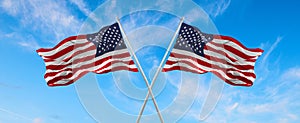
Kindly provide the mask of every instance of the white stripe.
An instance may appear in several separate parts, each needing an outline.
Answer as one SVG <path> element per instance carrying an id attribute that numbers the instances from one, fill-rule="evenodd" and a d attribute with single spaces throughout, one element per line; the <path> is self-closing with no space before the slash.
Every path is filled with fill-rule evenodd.
<path id="1" fill-rule="evenodd" d="M 45 62 L 46 66 L 55 64 L 60 65 L 64 65 L 72 62 L 77 59 L 83 58 L 89 56 L 94 56 L 95 58 L 96 50 L 90 50 L 92 51 L 88 51 L 77 55 L 72 57 L 72 58 L 65 62 L 65 61 L 62 60 L 66 60 L 64 59 L 69 58 L 69 56 L 61 57 L 57 59 L 54 59 L 54 61 Z"/>
<path id="2" fill-rule="evenodd" d="M 53 58 L 56 60 L 59 60 L 60 61 L 67 58 L 71 56 L 76 52 L 80 52 L 81 50 L 81 54 L 82 53 L 87 51 L 83 51 L 86 50 L 90 47 L 94 45 L 95 44 L 91 43 L 82 47 L 79 47 L 75 48 L 72 50 L 68 52 L 64 52 L 66 53 L 62 55 L 57 58 Z M 46 58 L 48 57 L 52 57 L 50 56 L 41 56 L 45 59 L 54 59 L 52 58 Z M 61 51 L 55 51 L 57 53 Z M 57 54 L 52 54 L 55 55 Z M 93 51 L 95 51 L 94 49 Z"/>
<path id="3" fill-rule="evenodd" d="M 136 65 L 132 64 L 133 65 L 129 65 L 122 63 L 116 63 L 114 64 L 113 64 L 106 68 L 98 70 L 98 71 L 95 72 L 99 73 L 104 72 L 104 71 L 113 69 L 117 67 L 122 67 L 123 66 L 127 67 L 131 69 L 137 69 Z"/>
<path id="4" fill-rule="evenodd" d="M 228 62 L 232 64 L 239 65 L 249 65 L 254 66 L 255 63 L 250 61 L 245 61 L 245 59 L 236 59 L 238 60 L 234 62 L 232 61 L 224 55 L 223 54 L 219 54 L 219 53 L 207 50 L 204 50 L 204 54 L 208 56 L 211 56 L 226 60 Z"/>
<path id="5" fill-rule="evenodd" d="M 62 50 L 70 46 L 82 44 L 89 42 L 89 41 L 85 39 L 82 39 L 78 40 L 71 40 L 63 44 L 57 48 L 56 49 L 45 52 L 39 52 L 37 53 L 41 56 L 51 56 L 57 53 L 57 52 Z"/>
<path id="6" fill-rule="evenodd" d="M 181 50 L 175 49 L 174 48 L 172 52 L 179 54 L 188 56 L 193 57 L 208 63 L 213 65 L 217 65 L 223 68 L 233 68 L 238 69 L 225 63 L 213 61 L 211 60 L 209 60 L 204 57 L 196 55 L 195 54 L 188 51 Z M 169 57 L 169 58 L 171 61 L 173 57 Z M 172 60 L 176 61 L 176 57 L 175 59 Z M 237 64 L 235 65 L 240 65 L 238 64 Z M 243 71 L 248 71 L 246 70 L 245 70 Z M 239 68 L 238 70 L 240 70 Z"/>
<path id="7" fill-rule="evenodd" d="M 180 67 L 184 67 L 191 70 L 196 71 L 200 73 L 204 73 L 206 72 L 199 69 L 197 69 L 195 68 L 190 66 L 190 65 L 183 63 L 175 63 L 177 64 L 168 65 L 170 64 L 165 64 L 164 69 L 171 69 L 173 67 L 179 66 Z"/>
<path id="8" fill-rule="evenodd" d="M 244 53 L 250 56 L 258 56 L 262 54 L 262 52 L 254 52 L 241 47 L 241 46 L 238 45 L 234 42 L 229 40 L 221 39 L 213 39 L 212 42 L 223 45 L 226 45 L 234 48 L 238 50 L 243 51 L 243 53 Z M 207 44 L 209 44 L 208 42 Z"/>
<path id="9" fill-rule="evenodd" d="M 221 76 L 230 81 L 235 83 L 236 84 L 248 84 L 240 80 L 231 78 L 226 75 L 223 71 L 216 69 L 211 69 L 201 65 L 201 67 L 199 68 L 209 71 L 214 71 L 220 74 L 221 74 Z M 255 79 L 256 78 L 248 77 L 243 77 L 253 82 Z M 179 64 L 179 66 L 184 65 L 184 67 L 185 67 L 184 63 L 180 63 L 182 64 Z M 169 68 L 174 66 L 176 65 L 168 65 Z"/>
<path id="10" fill-rule="evenodd" d="M 219 70 L 220 72 L 221 70 L 208 67 L 205 66 L 197 63 L 196 61 L 190 59 L 180 58 L 180 61 L 185 61 L 190 63 L 196 66 L 201 69 L 205 70 L 206 71 L 212 71 L 214 70 L 219 72 L 220 74 Z M 255 78 L 249 76 L 243 75 L 245 74 L 238 72 L 240 71 L 235 71 L 237 72 L 230 72 L 228 73 L 233 73 L 233 75 L 240 76 L 248 79 L 252 81 L 256 80 L 255 79 Z M 171 57 L 167 60 L 172 61 L 179 61 L 177 58 Z M 218 64 L 214 64 L 216 65 L 220 66 L 219 67 L 227 69 L 228 68 L 232 68 L 234 67 L 221 66 Z M 255 71 L 251 70 L 246 72 L 250 72 L 252 73 Z M 186 63 L 181 63 L 184 64 Z M 244 72 L 246 71 L 241 71 Z M 235 67 L 234 69 L 236 69 Z"/>
<path id="11" fill-rule="evenodd" d="M 47 68 L 46 73 L 54 72 L 58 72 L 65 69 L 69 68 L 74 69 L 79 68 L 85 65 L 94 64 L 92 63 L 99 61 L 97 60 L 102 60 L 100 59 L 96 60 L 98 61 L 90 60 L 86 62 L 81 62 L 77 64 L 73 64 L 66 67 L 62 69 L 56 70 L 48 69 Z M 113 59 L 109 59 L 100 64 L 96 66 L 93 67 L 98 67 L 100 68 L 107 64 L 111 62 L 120 60 L 125 62 L 129 62 L 132 61 L 131 57 L 123 57 L 125 58 L 120 58 L 116 59 L 112 58 Z"/>
<path id="12" fill-rule="evenodd" d="M 70 63 L 76 60 L 76 59 L 80 59 L 88 56 L 95 56 L 96 52 L 96 50 L 91 50 L 93 51 L 89 51 L 75 56 L 69 60 L 70 61 L 65 62 L 61 60 L 57 60 L 49 62 L 44 63 L 46 64 L 46 66 L 51 65 L 65 65 Z M 100 59 L 101 59 L 111 56 L 122 54 L 128 52 L 128 50 L 126 49 L 121 49 L 123 50 L 118 50 L 109 52 L 97 57 L 93 60 L 91 60 L 91 62 L 96 61 Z"/>
<path id="13" fill-rule="evenodd" d="M 224 65 L 219 64 L 219 62 L 214 62 L 216 63 L 211 65 L 216 65 L 222 68 L 227 69 L 232 68 L 239 71 L 244 72 L 249 72 L 253 73 L 255 71 L 251 69 L 247 70 L 243 70 L 233 67 L 235 66 L 228 65 L 222 64 Z M 183 58 L 179 58 L 181 59 L 174 57 L 169 57 L 168 61 L 172 61 L 175 62 L 181 60 L 187 61 L 188 59 L 189 62 L 193 61 L 193 64 L 200 68 L 202 67 L 197 65 L 199 65 L 196 61 L 189 59 Z M 204 60 L 200 59 L 198 60 L 202 60 L 202 61 Z"/>
<path id="14" fill-rule="evenodd" d="M 241 57 L 238 55 L 234 53 L 232 53 L 232 52 L 220 47 L 218 47 L 214 45 L 211 43 L 207 43 L 206 45 L 213 48 L 217 50 L 220 50 L 226 53 L 231 57 L 236 59 L 237 60 L 246 60 L 246 58 Z M 259 57 L 257 56 L 253 58 L 255 58 L 255 59 Z M 203 50 L 205 51 L 209 51 L 209 49 L 207 50 Z M 227 57 L 225 56 L 223 55 L 223 57 Z M 247 55 L 246 53 L 245 55 Z"/>
<path id="15" fill-rule="evenodd" d="M 75 73 L 71 78 L 61 80 L 54 83 L 55 84 L 65 84 L 70 81 L 74 79 L 81 73 L 86 71 L 90 71 L 92 70 L 88 70 L 84 69 L 86 70 L 80 70 Z M 99 70 L 99 72 L 103 72 L 104 70 L 108 70 L 113 69 L 117 67 L 124 66 L 135 69 L 137 67 L 134 65 L 129 65 L 122 63 L 115 63 L 117 64 L 113 64 L 106 68 L 102 70 Z M 46 81 L 48 82 L 47 79 Z M 69 81 L 64 81 L 67 80 Z"/>

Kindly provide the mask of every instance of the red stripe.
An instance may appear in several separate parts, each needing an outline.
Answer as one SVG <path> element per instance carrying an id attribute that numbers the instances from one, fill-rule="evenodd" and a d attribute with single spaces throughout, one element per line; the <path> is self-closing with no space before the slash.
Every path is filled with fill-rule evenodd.
<path id="1" fill-rule="evenodd" d="M 44 48 L 41 48 L 35 51 L 40 52 L 48 52 L 52 50 L 54 50 L 61 46 L 67 42 L 74 40 L 86 39 L 86 35 L 80 35 L 76 36 L 71 36 L 61 41 L 59 44 L 52 48 L 46 48 L 48 49 Z"/>
<path id="2" fill-rule="evenodd" d="M 96 49 L 95 45 L 91 45 L 91 46 L 85 49 L 81 50 L 79 50 L 74 53 L 70 56 L 68 57 L 63 59 L 64 62 L 68 62 L 70 60 L 74 57 L 83 53 L 90 51 L 96 51 Z"/>
<path id="3" fill-rule="evenodd" d="M 170 68 L 164 68 L 163 67 L 162 72 L 167 72 L 175 70 L 180 70 L 188 72 L 190 72 L 198 74 L 203 74 L 207 72 L 204 72 L 204 73 L 194 70 L 181 66 L 174 66 Z"/>
<path id="4" fill-rule="evenodd" d="M 229 80 L 222 76 L 219 72 L 212 70 L 213 71 L 208 71 L 213 73 L 217 76 L 229 84 L 233 85 L 242 86 L 250 86 L 252 85 L 252 81 L 244 77 L 240 76 L 236 76 L 230 73 L 225 72 L 223 71 L 229 78 L 233 79 L 237 79 L 246 83 L 247 84 L 237 84 Z M 175 67 L 167 68 L 163 68 L 163 72 L 166 72 L 174 70 L 180 70 L 194 73 L 203 74 L 203 73 L 181 66 L 173 66 Z M 255 79 L 255 74 L 253 73 L 244 72 L 243 74 L 245 74 L 247 76 L 254 76 Z M 189 63 L 185 61 L 181 61 L 179 62 L 185 63 L 189 65 L 193 64 L 191 63 Z"/>
<path id="5" fill-rule="evenodd" d="M 205 63 L 203 64 L 200 63 L 200 64 L 205 66 L 207 67 L 209 68 L 216 69 L 223 71 L 227 76 L 229 76 L 233 77 L 234 75 L 228 72 L 232 71 L 235 71 L 240 73 L 246 76 L 256 78 L 256 75 L 254 73 L 250 72 L 243 72 L 240 70 L 232 68 L 222 68 L 216 65 L 212 65 L 205 62 L 202 63 Z M 184 63 L 192 67 L 193 68 L 203 71 L 207 71 L 208 70 L 204 70 L 200 68 L 194 64 L 188 61 L 182 60 L 179 59 L 177 62 L 167 61 L 166 64 L 171 65 L 178 63 Z M 192 60 L 195 61 L 196 61 L 196 59 Z M 207 65 L 209 65 L 210 66 L 206 66 Z M 198 58 L 197 61 L 199 60 Z M 198 63 L 199 65 L 199 61 Z M 204 64 L 205 64 L 207 64 L 205 65 Z"/>
<path id="6" fill-rule="evenodd" d="M 79 74 L 75 79 L 69 81 L 67 85 L 72 83 L 84 75 L 88 72 L 91 72 L 88 70 L 87 69 L 91 67 L 87 65 L 85 66 L 81 66 L 83 67 L 73 69 L 72 72 L 64 76 L 59 76 L 52 79 L 47 82 L 50 83 L 52 85 L 57 82 L 63 80 L 67 80 L 72 77 L 74 76 L 74 74 L 80 70 L 85 70 Z M 109 63 L 93 72 L 97 73 L 96 71 L 107 68 L 108 67 L 115 63 L 119 63 L 123 61 L 117 61 Z M 137 72 L 137 69 L 132 69 L 128 67 L 123 66 L 125 67 L 120 67 L 119 66 L 120 70 L 128 70 L 133 72 Z M 112 70 L 108 70 L 101 72 L 97 72 L 100 73 L 106 73 L 108 71 L 115 71 L 119 70 L 119 69 L 115 69 L 113 68 Z M 133 64 L 133 60 L 132 62 L 122 62 L 125 63 L 126 65 L 130 65 Z M 50 76 L 50 74 L 55 74 L 55 75 L 59 73 L 50 73 L 46 76 Z M 83 75 L 81 74 L 84 73 Z M 48 85 L 50 86 L 49 83 Z M 118 68 L 117 66 L 116 68 Z"/>
<path id="7" fill-rule="evenodd" d="M 222 62 L 220 63 L 231 65 L 233 67 L 238 68 L 236 69 L 247 70 L 252 69 L 255 67 L 251 65 L 237 65 L 229 63 L 225 60 L 210 56 L 206 55 L 205 58 L 207 57 L 207 59 L 213 61 L 218 62 Z M 173 53 L 171 53 L 173 57 L 177 58 L 181 58 L 190 59 L 195 61 L 199 64 L 203 65 L 207 67 L 212 68 L 212 65 L 211 64 L 206 62 L 199 59 L 195 60 L 196 58 L 192 56 L 184 55 L 172 52 Z"/>
<path id="8" fill-rule="evenodd" d="M 245 59 L 249 59 L 257 57 L 258 56 L 250 56 L 241 51 L 236 49 L 233 47 L 227 45 L 219 44 L 218 44 L 214 42 L 208 42 L 218 47 L 224 48 L 225 50 L 229 51 L 234 54 L 235 54 L 240 57 Z M 209 50 L 211 49 L 206 49 Z"/>
<path id="9" fill-rule="evenodd" d="M 55 82 L 53 82 L 49 83 L 49 82 L 47 83 L 49 87 L 50 85 L 51 87 L 60 86 L 65 86 L 69 85 L 73 83 L 79 79 L 87 73 L 90 71 L 85 71 L 81 73 L 80 72 L 79 77 L 78 75 L 75 79 L 71 80 L 68 82 L 64 84 L 55 84 Z M 138 69 L 136 68 L 132 68 L 120 67 L 116 67 L 116 69 L 113 69 L 113 71 L 108 70 L 103 72 L 102 73 L 102 74 L 115 71 L 124 70 L 128 70 L 134 72 L 138 72 Z"/>
<path id="10" fill-rule="evenodd" d="M 168 60 L 167 59 L 166 64 L 171 65 L 180 63 L 184 63 L 186 62 L 182 62 L 181 60 L 179 60 L 175 62 L 176 61 L 171 61 Z M 190 63 L 187 64 L 193 68 L 197 69 L 201 71 L 207 71 L 205 70 L 204 70 L 198 67 L 194 64 Z"/>
<path id="11" fill-rule="evenodd" d="M 126 70 L 134 72 L 138 72 L 138 69 L 136 68 L 131 68 L 124 66 L 117 66 L 119 67 L 115 67 L 112 69 L 106 70 L 98 73 L 96 72 L 98 74 L 102 74 L 116 71 L 122 70 Z"/>
<path id="12" fill-rule="evenodd" d="M 62 84 L 56 84 L 54 83 L 62 80 L 55 78 L 55 81 L 53 78 L 53 81 L 51 81 L 47 82 L 47 85 L 52 87 L 57 86 L 65 86 L 73 83 L 77 80 L 81 78 L 83 76 L 89 72 L 90 71 L 84 71 L 78 75 L 75 79 L 69 81 L 69 82 Z"/>
<path id="13" fill-rule="evenodd" d="M 224 51 L 222 50 L 218 50 L 211 47 L 207 45 L 203 48 L 209 51 L 211 51 L 217 53 L 226 57 L 233 62 L 236 62 L 237 60 L 237 59 L 232 57 Z"/>
<path id="14" fill-rule="evenodd" d="M 43 56 L 44 58 L 55 59 L 60 57 L 69 52 L 70 52 L 78 47 L 81 47 L 89 44 L 92 42 L 86 42 L 88 43 L 79 44 L 75 44 L 67 47 L 61 50 L 50 56 Z M 94 48 L 95 50 L 95 46 L 93 46 Z"/>
<path id="15" fill-rule="evenodd" d="M 251 49 L 246 47 L 237 40 L 229 36 L 215 35 L 214 34 L 214 39 L 229 40 L 233 42 L 243 48 L 253 52 L 261 52 L 261 53 L 265 51 L 259 48 L 257 48 Z"/>
<path id="16" fill-rule="evenodd" d="M 93 56 L 90 56 L 86 57 L 74 60 L 73 62 L 63 65 L 50 65 L 46 66 L 46 69 L 56 70 L 60 70 L 73 64 L 76 64 L 81 62 L 88 61 L 92 60 L 95 56 L 91 57 Z M 131 55 L 127 52 L 125 53 L 124 53 L 116 55 L 106 57 L 95 62 L 95 66 L 96 65 L 100 64 L 105 61 L 112 58 L 123 58 L 128 57 Z"/>
<path id="17" fill-rule="evenodd" d="M 239 80 L 240 80 L 246 83 L 247 84 L 237 84 L 229 80 L 224 78 L 221 74 L 215 71 L 210 71 L 213 73 L 221 79 L 227 83 L 235 86 L 252 86 L 253 84 L 254 83 L 250 81 L 250 80 L 242 78 L 239 78 Z"/>
<path id="18" fill-rule="evenodd" d="M 70 71 L 74 73 L 75 73 L 80 70 L 83 70 L 91 68 L 95 66 L 101 65 L 99 64 L 92 63 L 90 64 L 83 65 L 78 68 L 68 68 L 61 70 L 57 72 L 49 72 L 45 74 L 44 78 L 45 78 L 49 77 L 54 76 L 63 72 Z M 113 61 L 108 63 L 104 66 L 96 70 L 100 70 L 110 66 L 111 65 L 117 63 L 123 63 L 128 65 L 132 65 L 135 63 L 132 61 L 127 61 L 115 60 L 117 61 Z"/>
<path id="19" fill-rule="evenodd" d="M 233 58 L 224 52 L 225 51 L 217 50 L 215 49 L 206 45 L 205 48 L 205 49 L 213 52 L 217 52 L 218 54 L 222 54 L 233 62 L 240 61 L 238 60 L 234 58 Z M 227 62 L 224 57 L 224 59 L 223 59 L 212 56 L 210 56 L 206 54 L 205 53 L 205 58 L 208 58 L 206 59 L 212 60 L 212 59 L 216 61 L 232 65 L 232 63 Z M 250 58 L 248 59 L 243 59 L 243 61 L 250 62 L 255 62 L 256 60 L 256 58 Z"/>

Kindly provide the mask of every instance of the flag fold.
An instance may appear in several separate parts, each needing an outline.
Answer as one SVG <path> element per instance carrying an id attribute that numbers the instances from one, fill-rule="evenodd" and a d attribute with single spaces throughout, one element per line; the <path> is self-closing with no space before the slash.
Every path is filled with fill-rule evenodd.
<path id="1" fill-rule="evenodd" d="M 176 70 L 180 70 L 195 73 L 202 74 L 207 72 L 211 72 L 217 76 L 221 79 L 229 84 L 239 86 L 252 86 L 256 76 L 254 72 L 254 66 L 257 59 L 264 51 L 258 48 L 254 49 L 247 48 L 234 38 L 227 36 L 208 34 L 202 32 L 196 27 L 189 25 L 185 23 L 182 23 L 174 47 L 171 52 L 170 56 L 167 60 L 165 65 L 163 68 L 163 72 L 166 72 Z"/>
<path id="2" fill-rule="evenodd" d="M 115 22 L 114 24 L 101 28 L 99 32 L 91 34 L 74 36 L 69 37 L 63 40 L 54 47 L 49 49 L 44 48 L 38 49 L 37 52 L 43 59 L 45 63 L 46 67 L 46 71 L 44 77 L 46 81 L 49 86 L 63 86 L 68 85 L 73 83 L 89 72 L 93 72 L 97 74 L 101 74 L 121 70 L 126 70 L 134 72 L 137 72 L 138 70 L 131 57 L 124 42 L 120 29 L 119 25 Z"/>

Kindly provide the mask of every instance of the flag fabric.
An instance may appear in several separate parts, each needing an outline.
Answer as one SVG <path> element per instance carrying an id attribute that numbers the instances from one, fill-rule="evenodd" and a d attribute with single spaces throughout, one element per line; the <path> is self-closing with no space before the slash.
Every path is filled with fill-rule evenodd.
<path id="1" fill-rule="evenodd" d="M 118 23 L 114 23 L 114 24 L 101 28 L 99 32 L 91 34 L 74 36 L 69 37 L 61 41 L 59 44 L 52 48 L 47 49 L 43 48 L 37 50 L 37 52 L 44 60 L 46 67 L 46 71 L 44 77 L 46 81 L 49 86 L 61 86 L 68 85 L 76 81 L 89 72 L 93 72 L 97 74 L 101 74 L 121 70 L 126 70 L 134 72 L 137 72 L 138 70 L 131 57 L 124 42 Z"/>
<path id="2" fill-rule="evenodd" d="M 254 72 L 254 66 L 257 59 L 264 51 L 258 48 L 254 49 L 250 49 L 246 47 L 234 38 L 227 36 L 216 35 L 203 33 L 196 27 L 183 23 L 182 22 L 176 42 L 164 67 L 163 66 L 163 71 L 166 72 L 174 70 L 180 70 L 195 73 L 202 74 L 207 72 L 211 72 L 229 84 L 239 86 L 252 86 L 256 76 Z"/>

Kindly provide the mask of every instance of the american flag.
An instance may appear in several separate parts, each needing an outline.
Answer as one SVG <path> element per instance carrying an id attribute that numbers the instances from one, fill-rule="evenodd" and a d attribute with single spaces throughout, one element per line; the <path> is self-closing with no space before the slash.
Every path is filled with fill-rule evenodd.
<path id="1" fill-rule="evenodd" d="M 46 72 L 44 76 L 46 81 L 49 86 L 61 86 L 68 85 L 76 81 L 89 72 L 93 72 L 97 74 L 101 74 L 121 70 L 126 70 L 134 72 L 137 72 L 138 70 L 131 57 L 124 42 L 118 23 L 113 24 L 105 27 L 103 27 L 100 31 L 96 33 L 84 35 L 72 36 L 62 40 L 59 44 L 52 48 L 47 49 L 43 48 L 37 50 L 37 52 L 44 60 L 46 67 Z"/>
<path id="2" fill-rule="evenodd" d="M 229 84 L 239 86 L 252 86 L 256 76 L 254 72 L 254 67 L 256 60 L 264 51 L 258 48 L 254 49 L 250 49 L 241 44 L 240 42 L 235 39 L 231 37 L 218 35 L 208 34 L 202 32 L 197 28 L 182 22 L 176 42 L 165 65 L 163 69 L 164 72 L 175 70 L 180 70 L 195 73 L 202 74 L 207 72 L 211 72 Z"/>

